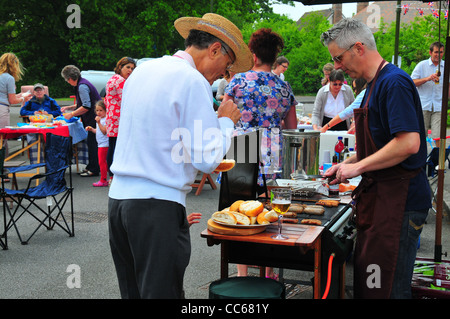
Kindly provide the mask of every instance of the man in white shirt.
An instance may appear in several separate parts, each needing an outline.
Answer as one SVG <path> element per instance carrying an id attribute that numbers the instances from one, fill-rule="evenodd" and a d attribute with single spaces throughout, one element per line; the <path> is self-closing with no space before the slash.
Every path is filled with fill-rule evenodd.
<path id="1" fill-rule="evenodd" d="M 443 80 L 444 66 L 444 62 L 442 59 L 444 52 L 444 45 L 438 41 L 431 44 L 429 53 L 430 57 L 429 59 L 419 62 L 413 71 L 411 76 L 418 90 L 422 106 L 426 130 L 431 129 L 433 139 L 440 137 L 441 110 L 442 104 Z M 436 142 L 436 147 L 439 147 L 439 139 Z"/>
<path id="2" fill-rule="evenodd" d="M 226 70 L 241 72 L 249 70 L 253 64 L 252 56 L 238 28 L 228 20 L 216 14 L 207 14 L 200 18 L 181 18 L 175 21 L 175 28 L 185 39 L 186 50 L 141 64 L 128 78 L 123 91 L 120 123 L 113 163 L 111 167 L 114 177 L 109 194 L 109 219 L 110 245 L 117 273 L 122 298 L 183 298 L 183 276 L 190 257 L 190 247 L 189 224 L 186 217 L 185 200 L 198 171 L 209 173 L 214 171 L 228 150 L 234 125 L 242 115 L 232 101 L 221 104 L 216 115 L 212 107 L 213 101 L 211 84 L 224 75 Z"/>

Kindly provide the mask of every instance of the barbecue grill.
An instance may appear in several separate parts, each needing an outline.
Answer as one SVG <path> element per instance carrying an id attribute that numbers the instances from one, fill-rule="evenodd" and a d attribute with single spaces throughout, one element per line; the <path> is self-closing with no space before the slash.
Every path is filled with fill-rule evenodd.
<path id="1" fill-rule="evenodd" d="M 298 222 L 306 218 L 319 219 L 324 227 L 322 234 L 321 255 L 321 292 L 325 291 L 328 277 L 328 262 L 333 254 L 333 260 L 328 298 L 337 298 L 344 297 L 343 290 L 345 279 L 344 274 L 345 264 L 352 252 L 356 230 L 355 226 L 352 220 L 352 206 L 348 204 L 341 204 L 336 207 L 325 207 L 324 215 L 316 215 L 301 213 L 298 217 Z M 268 196 L 271 186 L 264 185 L 264 189 L 258 188 L 257 179 L 259 168 L 259 158 L 260 132 L 256 131 L 233 138 L 230 150 L 226 157 L 236 159 L 236 165 L 232 170 L 222 174 L 221 181 L 219 204 L 219 210 L 229 207 L 235 200 L 252 200 L 257 199 L 269 205 Z M 272 245 L 256 245 L 250 242 L 236 241 L 229 241 L 227 251 L 230 263 L 237 263 L 280 268 L 309 271 L 314 272 L 314 251 L 310 250 L 300 255 L 295 248 L 286 246 L 277 246 L 276 250 Z M 301 203 L 312 204 L 315 200 L 324 199 L 312 189 L 297 189 L 294 193 L 292 204 Z M 267 227 L 277 227 L 277 225 L 271 225 Z M 235 245 L 241 249 L 234 249 Z M 291 282 L 280 278 L 287 283 Z M 256 194 L 262 194 L 259 198 Z"/>
<path id="2" fill-rule="evenodd" d="M 352 218 L 353 212 L 351 204 L 343 205 L 341 204 L 337 207 L 326 207 L 323 215 L 315 215 L 302 213 L 298 215 L 299 222 L 303 219 L 308 218 L 317 219 L 321 221 L 324 228 L 322 234 L 321 257 L 321 291 L 324 292 L 326 288 L 328 280 L 328 271 L 330 256 L 333 256 L 329 291 L 328 298 L 343 298 L 345 293 L 343 290 L 345 283 L 345 279 L 344 274 L 346 262 L 350 257 L 353 249 L 354 241 L 356 234 L 356 228 Z M 303 255 L 301 262 L 302 267 L 294 268 L 295 269 L 306 271 L 313 271 L 312 267 L 313 263 L 313 252 Z M 286 283 L 299 284 L 312 284 L 309 282 L 300 281 L 294 280 L 288 280 L 283 278 L 283 269 L 280 267 L 280 280 Z M 309 203 L 296 200 L 291 203 Z M 286 269 L 292 269 L 288 264 Z M 281 256 L 285 252 L 280 252 Z"/>

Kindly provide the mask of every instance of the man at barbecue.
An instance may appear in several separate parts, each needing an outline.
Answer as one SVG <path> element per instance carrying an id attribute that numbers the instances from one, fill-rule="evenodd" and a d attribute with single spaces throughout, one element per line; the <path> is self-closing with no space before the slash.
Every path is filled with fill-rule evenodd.
<path id="1" fill-rule="evenodd" d="M 383 59 L 377 50 L 372 31 L 358 19 L 344 19 L 321 35 L 322 43 L 327 46 L 337 69 L 342 69 L 352 78 L 364 78 L 368 83 L 365 96 L 360 108 L 354 110 L 356 130 L 357 154 L 328 170 L 325 174 L 332 179 L 332 183 L 346 182 L 351 178 L 361 175 L 362 179 L 352 195 L 355 205 L 354 209 L 357 228 L 357 235 L 354 258 L 354 298 L 410 298 L 412 273 L 417 249 L 417 242 L 431 204 L 430 191 L 426 175 L 422 168 L 425 163 L 427 154 L 424 124 L 420 99 L 413 81 L 408 74 Z"/>
<path id="2" fill-rule="evenodd" d="M 183 298 L 183 277 L 190 258 L 190 244 L 189 225 L 185 212 L 186 195 L 190 190 L 198 171 L 209 173 L 215 170 L 230 146 L 234 125 L 242 116 L 233 101 L 223 102 L 216 113 L 213 108 L 212 83 L 225 75 L 227 69 L 236 72 L 245 72 L 252 67 L 252 56 L 238 28 L 228 20 L 216 14 L 206 14 L 201 18 L 186 17 L 175 20 L 175 28 L 185 40 L 186 50 L 177 52 L 172 56 L 166 56 L 143 63 L 131 75 L 124 86 L 118 138 L 111 170 L 115 175 L 109 191 L 109 214 L 110 244 L 122 298 Z"/>

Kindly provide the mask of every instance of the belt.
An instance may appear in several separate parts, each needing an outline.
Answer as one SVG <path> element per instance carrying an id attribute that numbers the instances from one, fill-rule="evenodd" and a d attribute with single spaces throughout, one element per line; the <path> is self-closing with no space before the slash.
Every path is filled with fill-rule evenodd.
<path id="1" fill-rule="evenodd" d="M 5 103 L 0 103 L 0 105 L 8 106 L 9 107 L 11 105 L 3 104 Z"/>

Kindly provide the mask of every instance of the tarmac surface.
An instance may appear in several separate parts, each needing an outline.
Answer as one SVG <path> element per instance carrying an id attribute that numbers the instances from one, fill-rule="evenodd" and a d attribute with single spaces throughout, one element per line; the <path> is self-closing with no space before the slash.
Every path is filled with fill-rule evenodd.
<path id="1" fill-rule="evenodd" d="M 115 271 L 109 248 L 107 217 L 108 187 L 95 188 L 91 185 L 99 177 L 79 177 L 73 164 L 74 205 L 75 217 L 75 237 L 70 237 L 61 230 L 56 228 L 50 231 L 41 228 L 34 236 L 27 245 L 21 245 L 14 230 L 8 232 L 9 250 L 0 250 L 0 299 L 116 299 L 120 298 Z M 208 247 L 205 239 L 200 237 L 211 214 L 217 210 L 220 189 L 213 190 L 209 185 L 205 185 L 201 194 L 195 197 L 195 189 L 187 197 L 187 213 L 198 212 L 204 214 L 199 224 L 194 225 L 190 228 L 192 249 L 190 263 L 186 270 L 184 285 L 186 299 L 208 299 L 208 284 L 220 278 L 220 246 Z M 432 258 L 434 254 L 436 222 L 435 213 L 431 212 L 422 233 L 418 256 Z M 292 293 L 287 297 L 293 299 L 312 299 L 312 287 L 305 285 L 292 286 Z M 449 249 L 450 227 L 450 219 L 445 211 L 442 226 L 442 251 L 446 253 Z M 309 281 L 314 273 L 285 270 L 285 278 L 294 280 Z M 346 274 L 347 298 L 352 298 L 352 264 L 350 260 L 347 264 Z M 444 190 L 444 202 L 450 205 L 450 181 L 446 178 Z M 35 222 L 32 218 L 24 216 L 22 229 L 26 233 Z M 314 98 L 297 98 L 304 106 L 307 113 Z M 18 108 L 11 108 L 11 124 L 18 122 Z M 230 277 L 236 275 L 236 265 L 230 265 L 229 272 Z M 26 178 L 19 178 L 19 186 L 24 185 Z M 259 272 L 256 268 L 249 271 L 256 276 Z M 74 281 L 75 274 L 79 274 L 80 282 Z M 11 141 L 11 145 L 19 145 L 20 141 Z"/>

